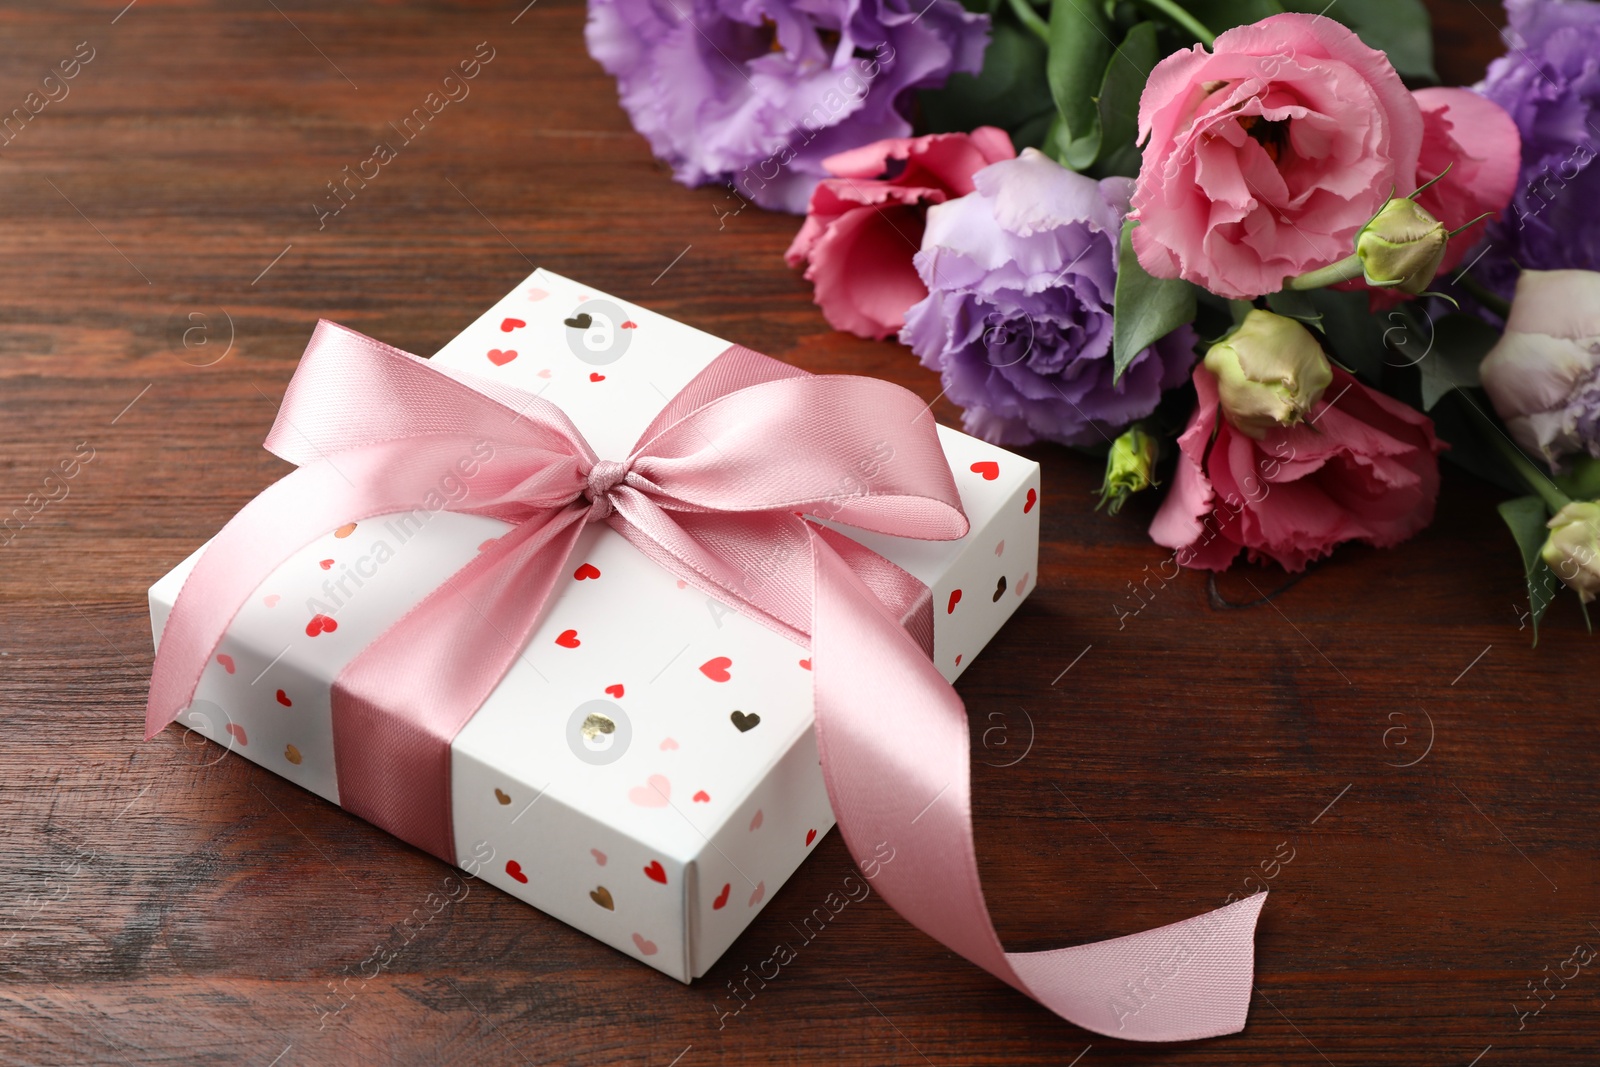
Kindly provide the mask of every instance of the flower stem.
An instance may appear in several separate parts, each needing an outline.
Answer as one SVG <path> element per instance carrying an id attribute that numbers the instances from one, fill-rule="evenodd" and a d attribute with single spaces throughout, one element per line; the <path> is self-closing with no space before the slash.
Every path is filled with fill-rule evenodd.
<path id="1" fill-rule="evenodd" d="M 1511 304 L 1465 272 L 1453 280 L 1455 284 L 1465 291 L 1478 303 L 1504 320 L 1509 320 Z"/>
<path id="2" fill-rule="evenodd" d="M 1209 49 L 1215 45 L 1215 35 L 1208 28 L 1173 0 L 1138 0 L 1143 4 L 1158 11 L 1194 36 Z"/>
<path id="3" fill-rule="evenodd" d="M 1029 0 L 1009 0 L 1011 8 L 1018 19 L 1023 25 L 1048 45 L 1050 41 L 1050 34 L 1048 25 L 1045 21 L 1032 6 Z"/>
<path id="4" fill-rule="evenodd" d="M 1463 394 L 1469 406 L 1488 427 L 1490 440 L 1515 470 L 1528 487 L 1543 499 L 1552 514 L 1556 513 L 1573 501 L 1560 489 L 1546 473 L 1538 469 L 1506 435 L 1504 431 L 1474 402 Z"/>
<path id="5" fill-rule="evenodd" d="M 1313 290 L 1363 277 L 1363 266 L 1358 256 L 1354 254 L 1323 268 L 1318 269 L 1288 280 L 1285 289 L 1300 291 Z"/>

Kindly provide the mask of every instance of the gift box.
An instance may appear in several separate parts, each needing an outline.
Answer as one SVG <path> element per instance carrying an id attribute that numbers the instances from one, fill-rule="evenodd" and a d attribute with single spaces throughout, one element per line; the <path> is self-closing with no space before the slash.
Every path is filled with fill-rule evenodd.
<path id="1" fill-rule="evenodd" d="M 586 526 L 520 657 L 450 744 L 450 817 L 459 867 L 684 983 L 705 973 L 833 825 L 813 724 L 811 666 L 806 649 L 669 572 L 604 523 Z M 179 723 L 338 804 L 330 686 L 348 662 L 509 528 L 506 521 L 449 510 L 461 484 L 447 478 L 412 511 L 348 523 L 298 551 L 264 581 L 230 625 Z M 559 406 L 600 456 L 625 455 L 673 396 L 730 347 L 727 341 L 540 269 L 432 357 L 432 363 L 515 386 Z M 931 599 L 933 660 L 953 682 L 1031 590 L 1037 570 L 1039 477 L 1037 464 L 943 426 L 937 430 L 971 528 L 959 541 L 912 541 L 844 527 L 818 507 L 810 515 L 881 555 L 927 585 Z M 155 640 L 203 546 L 149 590 Z M 468 480 L 495 463 L 491 454 L 462 455 L 456 477 Z M 862 479 L 892 457 L 868 455 L 861 459 Z M 764 573 L 760 559 L 743 562 L 752 581 Z M 848 480 L 838 488 L 841 501 L 857 490 Z"/>

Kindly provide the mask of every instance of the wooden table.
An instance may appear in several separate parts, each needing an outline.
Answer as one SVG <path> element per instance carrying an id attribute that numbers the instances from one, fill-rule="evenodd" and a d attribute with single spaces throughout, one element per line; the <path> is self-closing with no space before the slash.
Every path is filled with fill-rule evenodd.
<path id="1" fill-rule="evenodd" d="M 1097 465 L 1053 446 L 1029 450 L 1047 469 L 1042 584 L 959 687 L 972 713 L 982 868 L 1003 936 L 1019 950 L 1094 939 L 1181 919 L 1267 880 L 1252 1017 L 1242 1036 L 1156 1049 L 1094 1036 L 1056 1019 L 910 928 L 876 897 L 845 911 L 735 1017 L 726 981 L 763 958 L 851 869 L 832 834 L 705 980 L 685 987 L 484 886 L 430 924 L 375 978 L 357 968 L 450 873 L 443 865 L 249 763 L 172 728 L 147 745 L 139 737 L 151 659 L 145 589 L 283 469 L 259 446 L 314 321 L 324 315 L 418 352 L 431 352 L 531 269 L 542 264 L 811 369 L 886 376 L 932 399 L 939 386 L 903 348 L 831 333 L 782 255 L 796 221 L 751 209 L 717 224 L 722 192 L 674 185 L 617 108 L 613 85 L 584 53 L 581 2 L 343 5 L 114 2 L 9 6 L 0 21 L 0 112 L 8 111 L 84 41 L 94 58 L 0 153 L 6 220 L 0 264 L 0 511 L 49 489 L 46 473 L 80 448 L 94 456 L 0 553 L 0 940 L 0 1060 L 9 1063 L 1005 1064 L 1594 1064 L 1600 1044 L 1600 975 L 1591 963 L 1535 1015 L 1530 989 L 1584 944 L 1600 945 L 1595 645 L 1567 594 L 1536 651 L 1518 622 L 1522 580 L 1488 487 L 1450 470 L 1434 526 L 1393 552 L 1346 548 L 1291 587 L 1272 569 L 1240 568 L 1217 583 L 1186 573 L 1119 627 L 1114 607 L 1163 555 L 1145 536 L 1153 499 L 1112 518 L 1090 508 Z M 473 85 L 321 230 L 313 204 L 482 40 L 496 55 Z M 1489 0 L 1438 2 L 1446 79 L 1471 82 L 1498 50 Z M 350 1005 L 319 1028 L 337 982 Z"/>

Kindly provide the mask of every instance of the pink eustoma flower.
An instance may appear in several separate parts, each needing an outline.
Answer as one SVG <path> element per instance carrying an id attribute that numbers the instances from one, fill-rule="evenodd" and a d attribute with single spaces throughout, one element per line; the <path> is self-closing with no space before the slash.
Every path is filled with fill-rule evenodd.
<path id="1" fill-rule="evenodd" d="M 1420 108 L 1387 59 L 1333 19 L 1303 14 L 1282 14 L 1222 33 L 1210 53 L 1199 47 L 1171 55 L 1156 66 L 1141 97 L 1139 131 L 1145 146 L 1132 209 L 1140 223 L 1132 238 L 1140 264 L 1155 277 L 1184 278 L 1231 299 L 1249 299 L 1281 290 L 1285 280 L 1351 255 L 1355 235 L 1392 194 L 1413 192 L 1424 130 Z"/>
<path id="2" fill-rule="evenodd" d="M 973 192 L 973 174 L 992 163 L 1016 157 L 1007 133 L 995 127 L 979 127 L 969 134 L 953 133 L 884 140 L 829 157 L 822 163 L 830 175 L 813 190 L 806 219 L 784 257 L 791 267 L 808 263 L 804 277 L 814 284 L 814 298 L 832 327 L 876 340 L 891 336 L 903 326 L 905 311 L 928 295 L 912 260 L 922 243 L 926 208 Z"/>
<path id="3" fill-rule="evenodd" d="M 1343 542 L 1356 540 L 1387 548 L 1408 539 L 1431 523 L 1439 487 L 1438 453 L 1445 447 L 1435 436 L 1431 420 L 1407 405 L 1363 385 L 1337 366 L 1323 399 L 1302 424 L 1270 429 L 1260 441 L 1245 435 L 1220 416 L 1216 378 L 1202 364 L 1193 373 L 1199 404 L 1179 442 L 1180 453 L 1173 483 L 1149 530 L 1155 542 L 1176 550 L 1175 561 L 1184 567 L 1225 571 L 1243 549 L 1251 560 L 1272 559 L 1289 571 L 1299 571 Z"/>
<path id="4" fill-rule="evenodd" d="M 1521 136 L 1511 116 L 1499 105 L 1470 90 L 1459 88 L 1426 88 L 1413 94 L 1423 114 L 1424 134 L 1416 182 L 1421 186 L 1442 174 L 1442 178 L 1416 200 L 1452 231 L 1474 222 L 1473 226 L 1450 241 L 1440 271 L 1448 271 L 1459 265 L 1479 241 L 1492 218 L 1506 210 L 1516 189 L 1521 161 Z"/>

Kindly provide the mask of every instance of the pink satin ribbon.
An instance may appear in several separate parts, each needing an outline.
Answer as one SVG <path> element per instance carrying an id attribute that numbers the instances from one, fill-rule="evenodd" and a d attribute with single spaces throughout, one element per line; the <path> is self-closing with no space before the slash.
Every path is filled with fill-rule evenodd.
<path id="1" fill-rule="evenodd" d="M 182 588 L 161 637 L 147 709 L 147 739 L 186 708 L 227 627 L 258 586 L 295 551 L 344 523 L 413 510 L 486 441 L 495 449 L 449 508 L 515 524 L 354 658 L 333 683 L 335 769 L 342 807 L 453 864 L 449 745 L 521 653 L 584 525 L 602 520 L 668 570 L 813 651 L 816 726 L 830 800 L 848 849 L 865 867 L 885 844 L 895 859 L 875 866 L 874 884 L 900 913 L 931 936 L 1071 1021 L 1100 1033 L 1136 1040 L 1184 1040 L 1241 1030 L 1250 998 L 1254 928 L 1265 894 L 1170 926 L 1090 945 L 1031 953 L 1004 952 L 983 901 L 972 837 L 967 723 L 963 704 L 930 661 L 932 621 L 927 588 L 888 560 L 799 516 L 823 508 L 840 523 L 901 537 L 942 541 L 963 537 L 969 528 L 933 425 L 918 397 L 889 383 L 852 376 L 813 376 L 735 345 L 667 403 L 624 461 L 601 460 L 559 408 L 521 390 L 427 362 L 326 321 L 319 323 L 265 444 L 299 468 L 255 497 L 213 540 Z M 866 456 L 887 457 L 863 477 Z"/>

